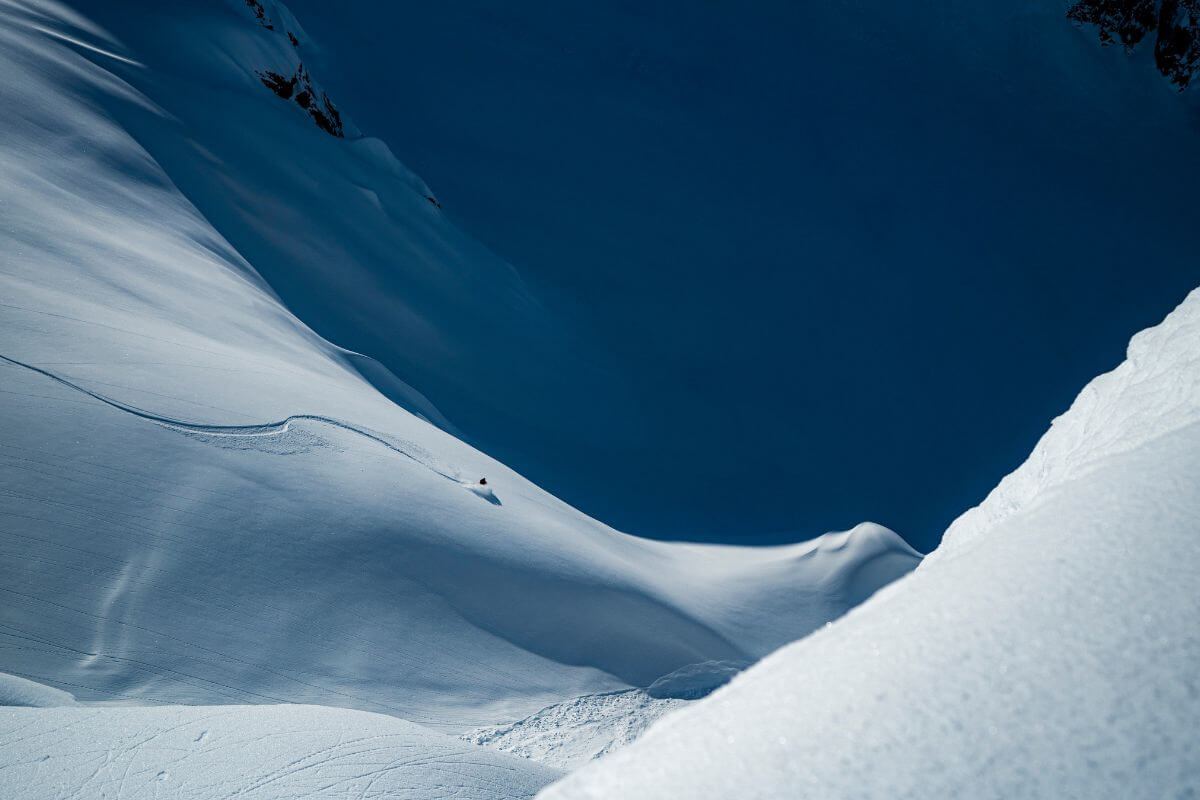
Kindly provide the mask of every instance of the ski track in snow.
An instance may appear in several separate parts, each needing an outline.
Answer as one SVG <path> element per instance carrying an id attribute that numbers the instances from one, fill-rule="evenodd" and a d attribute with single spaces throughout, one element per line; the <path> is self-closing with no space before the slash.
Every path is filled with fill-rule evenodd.
<path id="1" fill-rule="evenodd" d="M 419 448 L 411 442 L 406 442 L 408 449 L 378 434 L 332 417 L 314 414 L 294 414 L 276 422 L 242 425 L 220 425 L 199 423 L 176 419 L 145 410 L 94 391 L 43 368 L 5 356 L 0 354 L 1 361 L 32 371 L 117 409 L 168 428 L 211 436 L 248 437 L 276 435 L 287 433 L 294 422 L 307 421 L 322 423 L 348 431 L 377 443 L 396 453 L 409 459 L 442 477 L 458 484 L 463 484 L 462 471 L 454 470 L 452 474 L 413 452 Z M 492 501 L 484 495 L 474 492 L 485 500 Z"/>
<path id="2" fill-rule="evenodd" d="M 235 797 L 266 798 L 326 797 L 491 800 L 526 798 L 561 773 L 553 768 L 469 745 L 405 721 L 374 714 L 312 705 L 134 708 L 0 708 L 0 746 L 10 757 L 0 764 L 0 790 L 5 796 L 37 800 L 56 798 L 186 797 L 201 800 Z"/>

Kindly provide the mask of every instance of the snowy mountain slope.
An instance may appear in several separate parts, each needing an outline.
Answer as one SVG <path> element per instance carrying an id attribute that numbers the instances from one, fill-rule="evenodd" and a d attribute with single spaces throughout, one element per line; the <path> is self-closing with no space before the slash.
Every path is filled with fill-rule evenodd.
<path id="1" fill-rule="evenodd" d="M 871 525 L 802 545 L 763 550 L 664 544 L 632 538 L 593 521 L 427 420 L 446 425 L 421 389 L 320 338 L 279 300 L 292 283 L 340 314 L 402 318 L 416 380 L 431 370 L 473 392 L 526 381 L 525 364 L 567 348 L 512 272 L 440 218 L 421 184 L 376 141 L 356 138 L 349 112 L 340 110 L 345 138 L 328 135 L 298 103 L 266 88 L 258 72 L 293 70 L 307 36 L 278 4 L 264 3 L 269 30 L 246 4 L 79 4 L 91 14 L 114 14 L 121 38 L 61 3 L 2 0 L 0 15 L 0 220 L 0 668 L 71 691 L 80 698 L 189 703 L 321 703 L 389 713 L 452 730 L 516 719 L 570 697 L 645 685 L 683 665 L 710 660 L 752 660 L 837 616 L 879 586 L 913 568 L 919 559 L 893 532 Z M 485 476 L 493 497 L 472 489 Z"/>
<path id="2" fill-rule="evenodd" d="M 1190 797 L 1200 788 L 1200 745 L 1193 733 L 1200 706 L 1200 400 L 1200 294 L 1198 289 L 1160 325 L 1133 338 L 1125 364 L 1090 384 L 1039 444 L 1034 457 L 988 500 L 995 510 L 973 514 L 946 540 L 949 556 L 935 558 L 829 627 L 770 656 L 706 700 L 662 720 L 634 745 L 572 775 L 542 795 L 546 798 L 684 797 L 795 798 L 999 798 Z"/>
<path id="3" fill-rule="evenodd" d="M 360 353 L 386 354 L 389 368 L 471 435 L 503 428 L 505 449 L 486 448 L 500 457 L 529 448 L 542 449 L 581 437 L 589 448 L 608 448 L 604 436 L 578 420 L 598 417 L 634 402 L 617 369 L 573 334 L 570 319 L 547 311 L 525 288 L 514 268 L 446 221 L 429 186 L 400 163 L 381 140 L 362 136 L 353 125 L 353 108 L 339 107 L 345 137 L 328 136 L 298 105 L 299 86 L 286 101 L 264 83 L 303 74 L 317 96 L 327 97 L 321 79 L 319 46 L 279 2 L 262 2 L 266 25 L 243 0 L 169 5 L 81 0 L 76 5 L 113 32 L 145 68 L 119 63 L 105 65 L 152 102 L 162 113 L 107 97 L 98 98 L 220 235 L 248 260 L 289 309 L 329 340 Z"/>
<path id="4" fill-rule="evenodd" d="M 59 798 L 167 797 L 206 800 L 234 797 L 287 799 L 303 797 L 499 800 L 530 797 L 560 772 L 529 761 L 482 750 L 412 724 L 383 715 L 311 706 L 278 705 L 189 707 L 0 709 L 0 791 L 7 797 L 40 800 Z"/>

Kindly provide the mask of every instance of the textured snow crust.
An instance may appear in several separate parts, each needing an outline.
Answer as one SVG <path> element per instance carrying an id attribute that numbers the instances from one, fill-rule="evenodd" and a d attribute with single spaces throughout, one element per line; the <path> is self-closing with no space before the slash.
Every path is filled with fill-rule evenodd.
<path id="1" fill-rule="evenodd" d="M 1200 291 L 1195 292 L 1160 325 L 1133 338 L 1128 362 L 1093 383 L 1039 444 L 1036 455 L 987 501 L 993 507 L 969 516 L 945 545 L 953 557 L 935 558 L 828 627 L 769 656 L 713 695 L 659 721 L 634 745 L 575 772 L 540 796 L 550 800 L 593 798 L 1080 798 L 1185 798 L 1200 792 L 1200 742 L 1194 732 L 1200 709 L 1200 426 Z"/>
<path id="2" fill-rule="evenodd" d="M 468 731 L 461 736 L 463 740 L 570 770 L 632 743 L 659 717 L 709 694 L 747 666 L 749 662 L 733 661 L 708 661 L 685 666 L 657 679 L 649 687 L 582 696 L 549 706 L 523 719 L 504 725 L 484 726 Z"/>
<path id="3" fill-rule="evenodd" d="M 626 746 L 637 739 L 649 725 L 663 715 L 689 703 L 682 699 L 654 697 L 641 688 L 584 696 L 549 706 L 528 717 L 506 725 L 481 727 L 464 733 L 461 738 L 465 741 L 568 770 L 576 769 L 592 760 Z"/>
<path id="4" fill-rule="evenodd" d="M 174 797 L 180 800 L 222 800 L 233 797 L 286 800 L 304 797 L 355 798 L 404 798 L 408 800 L 505 800 L 527 798 L 560 773 L 543 765 L 477 748 L 413 724 L 384 715 L 315 706 L 268 705 L 199 707 L 0 709 L 0 796 L 29 800 Z"/>

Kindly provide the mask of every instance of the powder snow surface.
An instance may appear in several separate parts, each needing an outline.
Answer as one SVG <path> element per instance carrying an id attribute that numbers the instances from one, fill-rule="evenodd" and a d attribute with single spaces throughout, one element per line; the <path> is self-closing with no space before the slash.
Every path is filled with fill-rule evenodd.
<path id="1" fill-rule="evenodd" d="M 407 722 L 383 715 L 323 707 L 278 705 L 201 707 L 0 709 L 0 796 L 25 800 L 128 798 L 177 798 L 181 800 L 223 800 L 234 796 L 262 800 L 310 797 L 351 798 L 404 798 L 408 800 L 506 800 L 529 797 L 560 772 L 533 762 L 480 749 Z"/>
<path id="2" fill-rule="evenodd" d="M 1197 290 L 1159 326 L 1135 337 L 1123 366 L 1091 383 L 1024 464 L 979 508 L 955 524 L 941 554 L 829 627 L 770 656 L 709 698 L 659 721 L 633 746 L 586 767 L 544 793 L 545 800 L 596 798 L 1184 798 L 1200 792 L 1200 566 L 1200 295 Z"/>

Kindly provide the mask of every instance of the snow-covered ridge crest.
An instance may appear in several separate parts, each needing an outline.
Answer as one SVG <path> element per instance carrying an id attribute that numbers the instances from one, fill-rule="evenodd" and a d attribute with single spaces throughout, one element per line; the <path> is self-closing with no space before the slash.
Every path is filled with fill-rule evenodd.
<path id="1" fill-rule="evenodd" d="M 1065 413 L 1056 418 L 1023 464 L 1001 480 L 980 505 L 968 510 L 951 524 L 940 547 L 926 558 L 922 570 L 941 560 L 958 554 L 996 524 L 1028 507 L 1052 487 L 1082 476 L 1109 457 L 1135 449 L 1149 441 L 1200 421 L 1200 289 L 1196 289 L 1158 325 L 1132 336 L 1124 363 L 1088 383 Z"/>
<path id="2" fill-rule="evenodd" d="M 711 696 L 661 718 L 633 745 L 578 770 L 540 795 L 546 799 L 661 798 L 788 800 L 795 798 L 994 798 L 1191 797 L 1200 783 L 1200 746 L 1193 732 L 1200 709 L 1200 492 L 1200 292 L 1194 291 L 1163 323 L 1134 337 L 1122 367 L 1093 381 L 1038 445 L 1038 452 L 971 514 L 921 568 L 818 632 L 771 654 Z"/>

